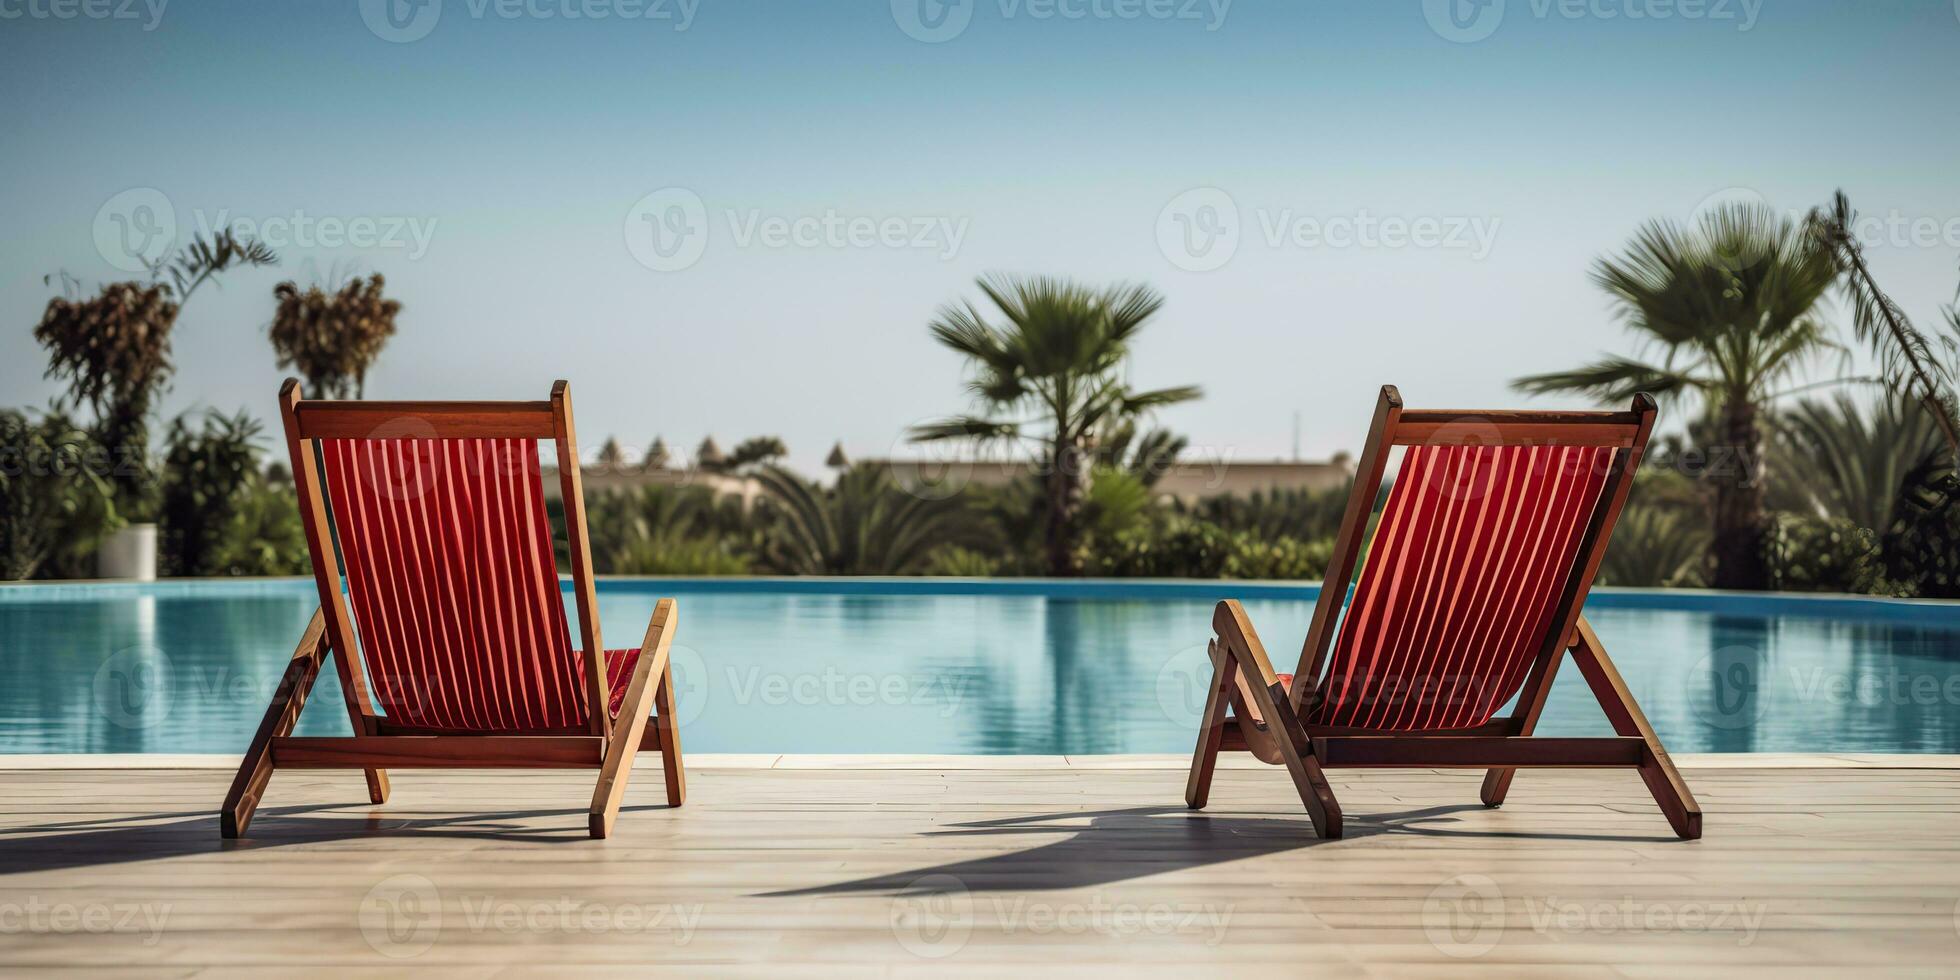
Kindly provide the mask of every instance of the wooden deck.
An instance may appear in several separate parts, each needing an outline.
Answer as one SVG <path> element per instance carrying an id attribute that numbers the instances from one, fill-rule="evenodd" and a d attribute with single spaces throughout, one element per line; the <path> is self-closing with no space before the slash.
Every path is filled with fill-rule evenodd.
<path id="1" fill-rule="evenodd" d="M 1283 773 L 1235 766 L 1220 771 L 1208 812 L 1182 809 L 1183 771 L 1152 760 L 915 760 L 887 762 L 762 758 L 693 764 L 686 808 L 662 807 L 658 769 L 637 772 L 613 840 L 588 840 L 584 814 L 593 776 L 579 772 L 400 772 L 388 806 L 366 806 L 358 773 L 281 772 L 248 842 L 221 843 L 215 813 L 230 774 L 212 768 L 0 770 L 0 972 L 123 968 L 140 975 L 262 975 L 269 966 L 362 976 L 552 972 L 575 966 L 667 967 L 678 973 L 1053 975 L 1216 972 L 1227 963 L 1254 975 L 1740 976 L 1949 975 L 1960 958 L 1960 769 L 1816 758 L 1814 767 L 1689 758 L 1686 773 L 1707 814 L 1705 840 L 1677 842 L 1631 772 L 1524 772 L 1502 811 L 1477 805 L 1478 773 L 1417 771 L 1331 773 L 1349 820 L 1346 840 L 1317 843 Z"/>

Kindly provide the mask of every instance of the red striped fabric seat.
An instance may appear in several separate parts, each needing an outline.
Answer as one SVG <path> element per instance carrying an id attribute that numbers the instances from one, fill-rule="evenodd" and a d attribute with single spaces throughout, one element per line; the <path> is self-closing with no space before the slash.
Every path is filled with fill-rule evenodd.
<path id="1" fill-rule="evenodd" d="M 1552 622 L 1590 518 L 1599 504 L 1613 450 L 1607 447 L 1416 446 L 1408 449 L 1373 538 L 1333 648 L 1309 724 L 1399 732 L 1467 728 L 1485 723 L 1517 694 Z"/>
<path id="2" fill-rule="evenodd" d="M 527 439 L 321 439 L 323 475 L 353 618 L 376 702 L 392 721 L 456 731 L 519 732 L 589 726 L 583 655 L 573 646 L 557 573 L 536 441 Z M 616 712 L 638 650 L 605 651 L 611 711 Z"/>

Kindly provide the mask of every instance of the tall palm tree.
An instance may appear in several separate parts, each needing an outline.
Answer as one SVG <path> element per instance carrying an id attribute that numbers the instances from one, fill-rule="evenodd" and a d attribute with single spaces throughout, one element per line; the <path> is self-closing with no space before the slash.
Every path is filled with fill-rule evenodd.
<path id="1" fill-rule="evenodd" d="M 988 414 L 954 417 L 914 428 L 913 441 L 955 439 L 1024 440 L 1033 444 L 1042 472 L 1046 507 L 1044 541 L 1048 573 L 1063 577 L 1077 573 L 1078 514 L 1095 455 L 1097 434 L 1108 425 L 1202 395 L 1195 385 L 1135 392 L 1122 373 L 1136 335 L 1164 303 L 1162 296 L 1148 286 L 1117 286 L 1098 290 L 1060 278 L 987 276 L 977 285 L 1005 322 L 993 324 L 968 301 L 943 307 L 929 327 L 937 341 L 967 358 L 975 373 L 968 386 Z"/>
<path id="2" fill-rule="evenodd" d="M 883 465 L 859 465 L 842 472 L 835 487 L 825 491 L 778 466 L 768 463 L 755 473 L 770 506 L 779 516 L 762 559 L 772 571 L 793 574 L 832 575 L 899 575 L 921 572 L 935 548 L 958 541 L 965 504 L 957 498 L 931 499 L 905 492 Z"/>
<path id="3" fill-rule="evenodd" d="M 1610 355 L 1575 371 L 1540 374 L 1517 379 L 1513 386 L 1530 393 L 1579 392 L 1616 402 L 1643 390 L 1665 398 L 1698 400 L 1716 421 L 1716 437 L 1730 465 L 1711 468 L 1704 480 L 1713 485 L 1713 585 L 1719 588 L 1763 588 L 1767 581 L 1763 487 L 1757 473 L 1764 443 L 1762 413 L 1778 387 L 1816 353 L 1834 346 L 1814 312 L 1839 273 L 1831 255 L 1801 224 L 1762 205 L 1737 204 L 1711 210 L 1691 229 L 1663 219 L 1645 224 L 1622 255 L 1597 261 L 1592 278 L 1613 297 L 1620 316 L 1645 345 L 1663 355 L 1659 362 Z"/>

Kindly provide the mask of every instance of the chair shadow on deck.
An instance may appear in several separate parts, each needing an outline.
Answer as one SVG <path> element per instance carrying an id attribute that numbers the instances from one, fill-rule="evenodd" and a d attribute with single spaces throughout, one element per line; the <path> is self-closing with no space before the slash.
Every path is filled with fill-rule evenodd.
<path id="1" fill-rule="evenodd" d="M 542 843 L 589 841 L 585 808 L 533 809 L 439 817 L 391 815 L 363 804 L 313 804 L 261 808 L 250 839 L 220 840 L 217 814 L 207 810 L 145 813 L 94 819 L 76 819 L 0 829 L 0 876 L 37 871 L 55 871 L 193 855 L 255 850 L 352 839 L 383 837 Z M 623 811 L 671 809 L 662 804 L 623 807 Z M 305 815 L 304 821 L 280 820 Z"/>
<path id="2" fill-rule="evenodd" d="M 1042 891 L 1106 885 L 1142 877 L 1290 851 L 1341 843 L 1317 837 L 1303 817 L 1221 816 L 1180 807 L 1137 807 L 1096 811 L 1067 811 L 954 824 L 960 829 L 930 833 L 926 837 L 949 838 L 1070 834 L 1067 838 L 1027 849 L 820 886 L 762 893 L 755 897 L 787 897 L 883 893 L 895 896 L 916 896 L 965 891 Z M 1448 827 L 1461 812 L 1489 812 L 1482 804 L 1456 804 L 1377 814 L 1348 813 L 1347 840 L 1388 834 L 1477 839 L 1555 839 L 1603 842 L 1652 842 L 1650 837 Z M 1064 823 L 1087 819 L 1087 826 Z"/>

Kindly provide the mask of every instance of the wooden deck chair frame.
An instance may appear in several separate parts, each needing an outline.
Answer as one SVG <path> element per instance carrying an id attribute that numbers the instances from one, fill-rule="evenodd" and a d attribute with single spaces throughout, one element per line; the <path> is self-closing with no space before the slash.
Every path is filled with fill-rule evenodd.
<path id="1" fill-rule="evenodd" d="M 1207 802 L 1219 751 L 1244 751 L 1287 769 L 1320 837 L 1340 838 L 1343 814 L 1323 773 L 1327 768 L 1487 768 L 1480 797 L 1487 807 L 1501 806 L 1518 767 L 1625 767 L 1637 770 L 1678 837 L 1700 838 L 1702 812 L 1581 610 L 1653 428 L 1654 400 L 1642 393 L 1625 412 L 1406 411 L 1395 387 L 1383 386 L 1326 576 L 1290 689 L 1276 673 L 1243 607 L 1233 599 L 1216 606 L 1210 650 L 1213 671 L 1186 791 L 1187 805 L 1200 810 Z M 1613 447 L 1612 462 L 1543 636 L 1509 717 L 1496 717 L 1472 729 L 1391 732 L 1307 725 L 1342 609 L 1393 446 L 1466 445 Z M 1545 738 L 1533 736 L 1562 657 L 1569 652 L 1617 735 L 1592 738 Z"/>
<path id="2" fill-rule="evenodd" d="M 661 598 L 655 607 L 616 717 L 608 711 L 609 699 L 568 382 L 557 381 L 547 402 L 410 402 L 301 400 L 297 380 L 288 379 L 279 392 L 295 488 L 321 601 L 278 685 L 222 806 L 221 833 L 227 839 L 244 835 L 273 773 L 281 769 L 362 769 L 370 803 L 383 804 L 390 793 L 388 768 L 583 768 L 600 770 L 587 821 L 591 837 L 611 834 L 638 751 L 656 751 L 662 756 L 668 805 L 681 806 L 685 790 L 669 651 L 679 620 L 674 600 Z M 342 582 L 316 449 L 319 439 L 456 438 L 524 439 L 555 443 L 580 638 L 585 652 L 582 682 L 590 729 L 456 734 L 392 721 L 374 708 Z M 352 737 L 295 737 L 291 733 L 328 656 L 332 656 L 354 733 Z"/>

